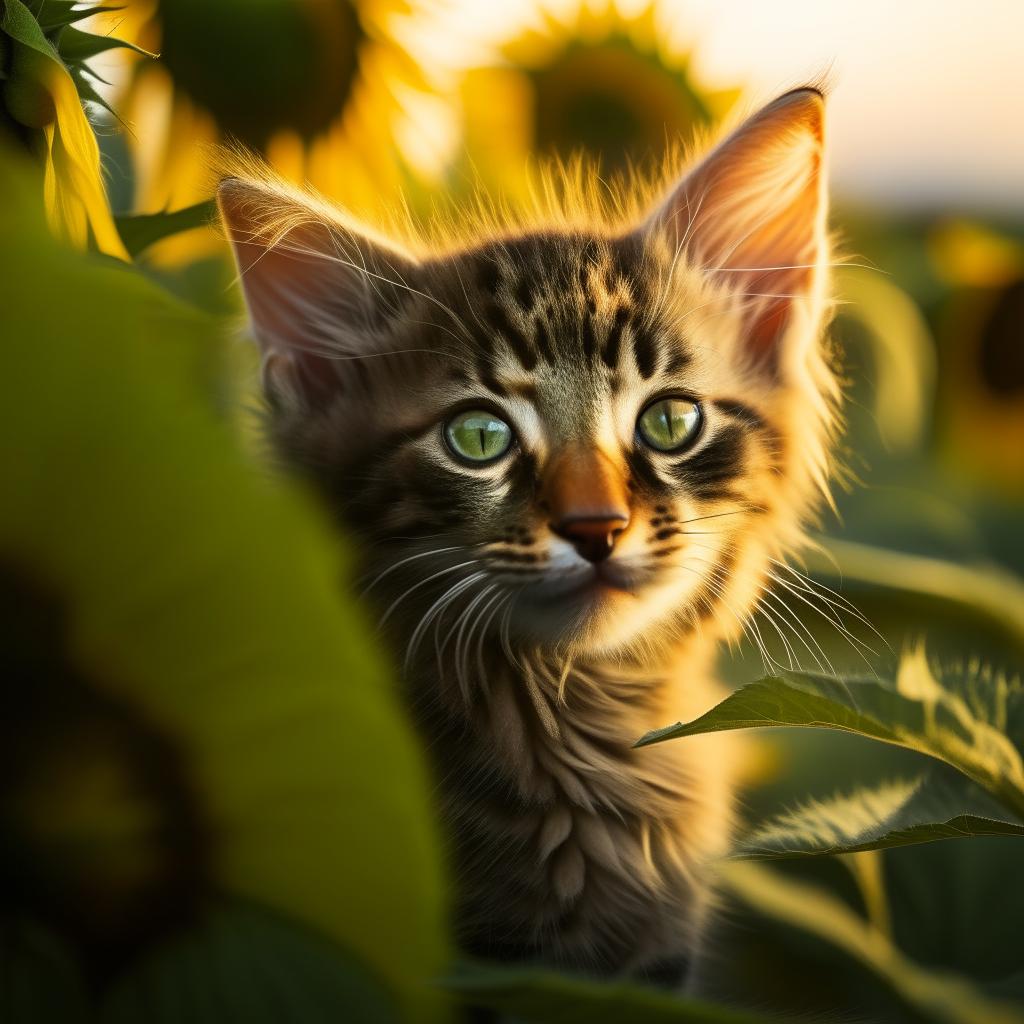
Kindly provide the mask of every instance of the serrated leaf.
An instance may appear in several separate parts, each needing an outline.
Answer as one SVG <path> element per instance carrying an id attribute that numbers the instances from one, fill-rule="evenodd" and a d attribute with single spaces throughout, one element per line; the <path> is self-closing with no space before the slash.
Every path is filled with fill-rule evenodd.
<path id="1" fill-rule="evenodd" d="M 174 211 L 149 214 L 137 214 L 115 215 L 115 222 L 123 242 L 130 255 L 135 258 L 148 247 L 165 238 L 175 234 L 213 224 L 216 212 L 215 202 L 211 199 Z"/>
<path id="2" fill-rule="evenodd" d="M 532 968 L 506 968 L 466 964 L 444 981 L 445 987 L 469 1006 L 488 1008 L 532 1024 L 653 1024 L 765 1024 L 770 1021 L 780 1024 L 778 1015 L 768 1017 L 635 985 L 600 982 Z"/>
<path id="3" fill-rule="evenodd" d="M 887 684 L 874 680 L 844 680 L 808 673 L 790 672 L 743 686 L 698 719 L 651 732 L 638 741 L 639 746 L 716 731 L 770 727 L 826 728 L 852 733 L 917 751 L 950 765 L 983 787 L 1016 817 L 1024 820 L 1024 761 L 1017 746 L 1003 730 L 1009 728 L 1018 742 L 1024 732 L 1024 693 L 1018 683 L 1011 683 L 999 677 L 969 672 L 937 682 L 921 650 L 904 657 L 896 680 Z"/>
<path id="4" fill-rule="evenodd" d="M 760 914 L 801 930 L 839 949 L 870 972 L 902 1002 L 920 1017 L 938 1024 L 1024 1024 L 1024 1011 L 1005 1002 L 992 998 L 965 978 L 949 972 L 930 971 L 905 957 L 881 931 L 855 913 L 837 897 L 823 888 L 791 879 L 753 863 L 732 862 L 721 866 L 721 879 L 726 889 Z"/>
<path id="5" fill-rule="evenodd" d="M 745 859 L 778 859 L 860 852 L 970 836 L 1003 836 L 1024 837 L 1024 823 L 1012 817 L 982 789 L 968 779 L 939 765 L 914 781 L 897 782 L 871 789 L 861 789 L 850 795 L 809 802 L 795 810 L 777 816 L 739 841 L 734 856 Z"/>

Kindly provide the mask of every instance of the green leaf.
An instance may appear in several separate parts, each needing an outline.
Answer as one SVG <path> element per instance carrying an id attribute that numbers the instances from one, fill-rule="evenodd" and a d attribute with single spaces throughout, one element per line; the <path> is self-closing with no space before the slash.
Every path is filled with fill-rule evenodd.
<path id="1" fill-rule="evenodd" d="M 809 554 L 807 565 L 817 576 L 861 583 L 897 593 L 925 596 L 961 609 L 967 609 L 999 630 L 1012 636 L 1024 648 L 1024 585 L 1019 576 L 995 564 L 960 564 L 943 559 L 856 542 L 829 538 L 823 541 L 824 551 Z"/>
<path id="2" fill-rule="evenodd" d="M 400 1019 L 397 1006 L 381 982 L 339 948 L 294 923 L 250 905 L 234 904 L 217 909 L 197 928 L 169 943 L 122 979 L 105 1000 L 100 1015 L 100 1024 L 134 1024 L 141 1021 L 186 1021 L 190 1024 L 273 1024 L 284 1019 L 309 1024 L 392 1024 Z"/>
<path id="3" fill-rule="evenodd" d="M 134 44 L 113 36 L 88 33 L 69 25 L 59 34 L 58 51 L 65 63 L 76 63 L 85 61 L 99 54 L 118 48 L 127 49 L 147 57 L 156 57 L 156 55 L 142 49 Z"/>
<path id="4" fill-rule="evenodd" d="M 448 961 L 441 855 L 422 756 L 361 609 L 346 590 L 347 565 L 337 532 L 303 492 L 256 465 L 222 410 L 228 404 L 222 368 L 227 346 L 223 325 L 170 298 L 131 267 L 73 252 L 55 242 L 45 225 L 35 184 L 0 151 L 0 248 L 11 255 L 0 278 L 0 342 L 5 354 L 0 383 L 0 566 L 11 565 L 46 591 L 61 610 L 57 636 L 24 634 L 29 653 L 58 660 L 63 672 L 0 673 L 0 747 L 18 785 L 0 805 L 0 832 L 36 854 L 24 874 L 2 880 L 20 893 L 61 894 L 61 913 L 77 917 L 85 933 L 123 941 L 119 920 L 141 921 L 160 938 L 160 913 L 147 911 L 170 893 L 183 914 L 212 887 L 263 904 L 318 931 L 368 965 L 397 995 L 406 1020 L 433 1020 L 441 1002 L 432 980 Z M 93 696 L 77 719 L 69 695 Z M 37 697 L 32 716 L 13 697 Z M 29 889 L 35 869 L 46 884 Z M 0 597 L 11 575 L 0 571 Z"/>
<path id="5" fill-rule="evenodd" d="M 94 1018 L 85 984 L 67 948 L 49 931 L 33 923 L 8 920 L 0 924 L 0 1020 L 28 1024 L 91 1024 Z"/>
<path id="6" fill-rule="evenodd" d="M 21 0 L 6 0 L 0 15 L 0 29 L 18 44 L 28 47 L 52 61 L 57 61 L 56 52 L 45 36 L 39 24 Z"/>
<path id="7" fill-rule="evenodd" d="M 839 949 L 882 982 L 902 1003 L 924 1019 L 939 1024 L 1024 1024 L 1024 1011 L 1009 1004 L 989 997 L 965 978 L 952 973 L 928 971 L 903 955 L 878 928 L 856 914 L 837 897 L 820 887 L 786 878 L 759 865 L 734 861 L 721 867 L 721 879 L 726 889 L 759 913 L 800 930 Z"/>
<path id="8" fill-rule="evenodd" d="M 985 983 L 1014 974 L 1022 969 L 1020 923 L 1024 918 L 1024 887 L 1021 883 L 1021 844 L 996 838 L 981 838 L 962 843 L 933 843 L 889 851 L 882 856 L 885 890 L 888 898 L 893 942 L 908 956 L 922 963 L 962 973 Z"/>
<path id="9" fill-rule="evenodd" d="M 100 107 L 116 118 L 118 116 L 109 103 L 95 87 L 90 79 L 92 77 L 89 71 L 81 67 L 70 67 L 69 71 L 81 101 L 92 103 Z"/>
<path id="10" fill-rule="evenodd" d="M 178 233 L 211 225 L 216 214 L 216 203 L 211 199 L 174 211 L 149 214 L 129 214 L 115 215 L 115 222 L 125 246 L 130 255 L 135 258 L 148 247 L 165 238 Z"/>
<path id="11" fill-rule="evenodd" d="M 1017 818 L 1024 821 L 1024 761 L 1017 746 L 1004 730 L 1010 728 L 1018 743 L 1024 736 L 1024 692 L 1020 685 L 985 673 L 963 672 L 941 684 L 934 677 L 921 650 L 904 657 L 894 685 L 871 680 L 846 681 L 808 673 L 788 673 L 743 686 L 697 720 L 653 731 L 637 742 L 639 746 L 716 731 L 783 726 L 837 729 L 914 750 L 949 764 L 984 788 Z"/>
<path id="12" fill-rule="evenodd" d="M 444 980 L 445 987 L 469 1006 L 488 1008 L 534 1024 L 685 1024 L 763 1024 L 781 1019 L 777 1016 L 767 1017 L 635 985 L 601 982 L 530 968 L 505 968 L 465 964 L 452 976 Z"/>
<path id="13" fill-rule="evenodd" d="M 37 16 L 40 25 L 44 32 L 49 33 L 66 26 L 71 25 L 95 16 L 100 13 L 113 12 L 123 9 L 123 5 L 101 4 L 95 4 L 83 7 L 77 0 L 44 0 Z"/>
<path id="14" fill-rule="evenodd" d="M 1024 836 L 1024 823 L 1011 816 L 983 790 L 963 776 L 938 766 L 914 781 L 892 783 L 873 789 L 861 789 L 849 796 L 810 801 L 799 808 L 776 817 L 740 840 L 735 856 L 746 859 L 775 859 L 828 855 L 881 849 L 970 836 Z"/>

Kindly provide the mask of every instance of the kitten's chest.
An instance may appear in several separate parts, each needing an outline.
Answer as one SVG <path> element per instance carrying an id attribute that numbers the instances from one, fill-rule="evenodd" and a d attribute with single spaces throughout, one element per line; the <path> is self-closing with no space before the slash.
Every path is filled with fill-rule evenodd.
<path id="1" fill-rule="evenodd" d="M 589 949 L 610 969 L 624 968 L 638 950 L 619 945 L 622 934 L 648 934 L 659 949 L 683 946 L 701 895 L 693 877 L 708 845 L 707 781 L 678 745 L 635 749 L 632 743 L 658 720 L 659 691 L 634 680 L 587 677 L 554 678 L 548 685 L 507 672 L 488 680 L 487 700 L 461 717 L 433 702 L 431 747 L 439 775 L 442 812 L 452 837 L 459 894 L 461 930 L 468 945 L 483 954 L 519 958 L 537 955 L 572 964 Z M 719 846 L 724 831 L 721 826 L 712 831 Z"/>

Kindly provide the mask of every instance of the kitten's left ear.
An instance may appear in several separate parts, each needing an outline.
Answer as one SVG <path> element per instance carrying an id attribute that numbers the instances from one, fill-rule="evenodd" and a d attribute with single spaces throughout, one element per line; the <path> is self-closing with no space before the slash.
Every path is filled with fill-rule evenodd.
<path id="1" fill-rule="evenodd" d="M 690 172 L 651 219 L 646 229 L 664 235 L 673 251 L 680 251 L 686 262 L 717 278 L 744 303 L 744 335 L 751 355 L 770 362 L 778 359 L 777 345 L 796 312 L 813 317 L 820 315 L 818 296 L 828 258 L 825 222 L 827 206 L 823 165 L 824 101 L 818 89 L 804 88 L 783 95 L 746 121 Z"/>

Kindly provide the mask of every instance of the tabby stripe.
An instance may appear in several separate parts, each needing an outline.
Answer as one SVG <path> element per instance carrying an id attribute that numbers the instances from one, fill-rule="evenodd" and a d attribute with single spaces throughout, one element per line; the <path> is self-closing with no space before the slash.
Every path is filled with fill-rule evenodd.
<path id="1" fill-rule="evenodd" d="M 529 310 L 533 307 L 535 299 L 535 295 L 533 283 L 528 276 L 524 274 L 519 280 L 513 292 L 514 297 L 519 307 L 525 310 Z"/>
<path id="2" fill-rule="evenodd" d="M 584 357 L 589 361 L 593 361 L 597 353 L 597 340 L 595 331 L 593 315 L 586 311 L 581 318 L 581 340 Z"/>
<path id="3" fill-rule="evenodd" d="M 480 382 L 484 387 L 500 397 L 507 397 L 508 391 L 495 376 L 490 358 L 484 352 L 478 352 L 476 362 L 477 375 Z"/>
<path id="4" fill-rule="evenodd" d="M 622 335 L 629 313 L 627 308 L 619 305 L 608 333 L 602 353 L 602 360 L 608 367 L 613 369 L 617 367 L 619 361 Z"/>
<path id="5" fill-rule="evenodd" d="M 740 421 L 753 428 L 764 430 L 766 425 L 763 419 L 755 410 L 743 403 L 735 400 L 716 399 L 712 402 L 713 406 L 724 414 Z"/>
<path id="6" fill-rule="evenodd" d="M 636 479 L 648 490 L 654 493 L 663 494 L 669 493 L 672 488 L 657 474 L 649 455 L 640 449 L 635 449 L 627 453 L 626 459 L 632 478 Z"/>
<path id="7" fill-rule="evenodd" d="M 538 349 L 541 359 L 549 364 L 554 362 L 554 353 L 552 343 L 547 324 L 544 318 L 539 316 L 535 321 L 535 328 L 534 339 Z"/>
<path id="8" fill-rule="evenodd" d="M 485 256 L 480 258 L 478 269 L 478 282 L 480 287 L 485 291 L 492 295 L 496 292 L 499 284 L 500 276 L 499 266 L 495 260 Z"/>
<path id="9" fill-rule="evenodd" d="M 498 303 L 492 303 L 485 314 L 498 333 L 502 336 L 524 369 L 529 372 L 535 368 L 537 361 L 537 357 L 529 341 L 520 329 L 513 324 L 504 309 Z"/>
<path id="10" fill-rule="evenodd" d="M 698 452 L 673 466 L 672 473 L 679 481 L 687 486 L 695 495 L 704 500 L 714 500 L 725 496 L 730 493 L 726 485 L 742 473 L 746 445 L 744 432 L 738 425 L 730 425 L 724 429 Z"/>
<path id="11" fill-rule="evenodd" d="M 533 454 L 521 447 L 517 453 L 517 457 L 511 460 L 503 475 L 502 482 L 513 490 L 527 493 L 534 492 L 539 486 L 536 458 Z"/>
<path id="12" fill-rule="evenodd" d="M 653 337 L 649 331 L 633 329 L 633 342 L 634 356 L 638 371 L 645 380 L 651 378 L 657 370 L 658 360 L 657 348 Z"/>
<path id="13" fill-rule="evenodd" d="M 674 374 L 680 373 L 686 369 L 691 362 L 691 358 L 690 354 L 683 350 L 680 345 L 676 345 L 670 348 L 669 358 L 665 369 L 667 373 Z"/>

